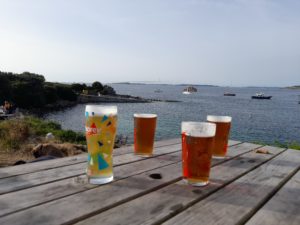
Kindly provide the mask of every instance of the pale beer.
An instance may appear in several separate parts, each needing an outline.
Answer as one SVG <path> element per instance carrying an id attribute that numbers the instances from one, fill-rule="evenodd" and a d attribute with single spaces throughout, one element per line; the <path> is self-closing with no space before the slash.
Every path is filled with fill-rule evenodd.
<path id="1" fill-rule="evenodd" d="M 89 178 L 89 182 L 93 184 L 102 184 L 107 183 L 113 180 L 113 162 L 112 155 L 115 139 L 117 128 L 117 106 L 88 105 L 87 105 L 85 110 L 86 122 L 85 127 L 88 152 L 88 157 L 87 174 Z"/>

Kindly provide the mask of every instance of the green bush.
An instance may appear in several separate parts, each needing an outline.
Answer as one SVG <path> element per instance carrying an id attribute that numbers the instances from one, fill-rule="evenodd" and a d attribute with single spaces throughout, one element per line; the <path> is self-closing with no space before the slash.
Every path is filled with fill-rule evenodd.
<path id="1" fill-rule="evenodd" d="M 76 143 L 85 144 L 86 140 L 84 134 L 75 132 L 71 130 L 61 130 L 57 132 L 56 131 L 54 135 L 56 135 L 61 141 L 66 142 Z"/>
<path id="2" fill-rule="evenodd" d="M 11 151 L 19 149 L 22 144 L 26 143 L 29 139 L 37 137 L 44 137 L 48 133 L 52 133 L 56 139 L 62 142 L 67 142 L 81 144 L 86 144 L 85 134 L 81 133 L 75 132 L 71 130 L 62 130 L 61 125 L 52 121 L 46 121 L 39 118 L 28 116 L 22 119 L 15 119 L 0 121 L 0 150 L 9 150 Z"/>

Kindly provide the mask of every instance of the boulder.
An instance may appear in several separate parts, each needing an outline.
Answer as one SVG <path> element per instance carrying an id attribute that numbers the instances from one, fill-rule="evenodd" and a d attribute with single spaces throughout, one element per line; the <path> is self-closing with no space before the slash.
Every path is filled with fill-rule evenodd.
<path id="1" fill-rule="evenodd" d="M 37 158 L 44 156 L 51 156 L 60 158 L 63 157 L 77 155 L 87 151 L 85 146 L 83 145 L 79 145 L 67 143 L 60 144 L 54 143 L 47 143 L 43 144 L 39 144 L 35 147 L 33 148 L 32 153 L 36 159 Z"/>

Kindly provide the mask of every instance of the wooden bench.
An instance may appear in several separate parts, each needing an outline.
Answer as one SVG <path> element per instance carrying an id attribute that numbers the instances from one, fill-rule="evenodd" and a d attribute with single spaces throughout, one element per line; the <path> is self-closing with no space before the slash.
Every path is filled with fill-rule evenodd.
<path id="1" fill-rule="evenodd" d="M 82 155 L 0 169 L 0 225 L 6 225 L 23 224 L 27 225 L 34 224 L 137 224 L 252 224 L 300 224 L 300 151 L 279 148 L 235 141 L 229 141 L 228 157 L 224 159 L 213 159 L 209 185 L 202 187 L 195 187 L 188 185 L 182 180 L 181 163 L 181 140 L 177 139 L 155 142 L 155 153 L 153 157 L 145 158 L 134 155 L 132 146 L 120 148 L 114 151 L 114 173 L 115 179 L 112 183 L 100 186 L 88 184 L 85 174 L 87 155 Z M 268 150 L 269 154 L 257 153 L 258 149 Z"/>

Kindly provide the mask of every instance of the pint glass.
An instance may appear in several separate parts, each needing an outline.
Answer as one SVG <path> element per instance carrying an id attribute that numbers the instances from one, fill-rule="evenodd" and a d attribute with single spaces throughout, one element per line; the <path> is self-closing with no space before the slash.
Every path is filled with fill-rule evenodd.
<path id="1" fill-rule="evenodd" d="M 226 156 L 228 145 L 228 141 L 232 118 L 228 116 L 218 116 L 208 115 L 207 117 L 207 121 L 210 122 L 215 123 L 216 125 L 216 134 L 214 140 L 214 144 L 213 153 L 212 153 L 214 158 L 223 158 Z"/>
<path id="2" fill-rule="evenodd" d="M 117 106 L 93 105 L 87 105 L 85 110 L 86 122 L 85 127 L 86 133 L 86 137 L 88 152 L 88 157 L 87 174 L 89 178 L 89 182 L 93 184 L 102 184 L 107 183 L 113 180 L 113 168 L 112 153 L 114 145 L 117 127 Z"/>
<path id="3" fill-rule="evenodd" d="M 212 123 L 200 122 L 182 122 L 181 128 L 182 130 L 182 157 L 183 177 L 187 182 L 195 186 L 203 186 L 209 183 L 209 176 L 211 164 L 212 151 L 214 138 L 216 130 L 216 125 Z"/>
<path id="4" fill-rule="evenodd" d="M 153 154 L 153 149 L 155 133 L 156 126 L 157 116 L 156 114 L 134 114 L 134 150 L 135 154 L 139 155 L 150 156 Z"/>

